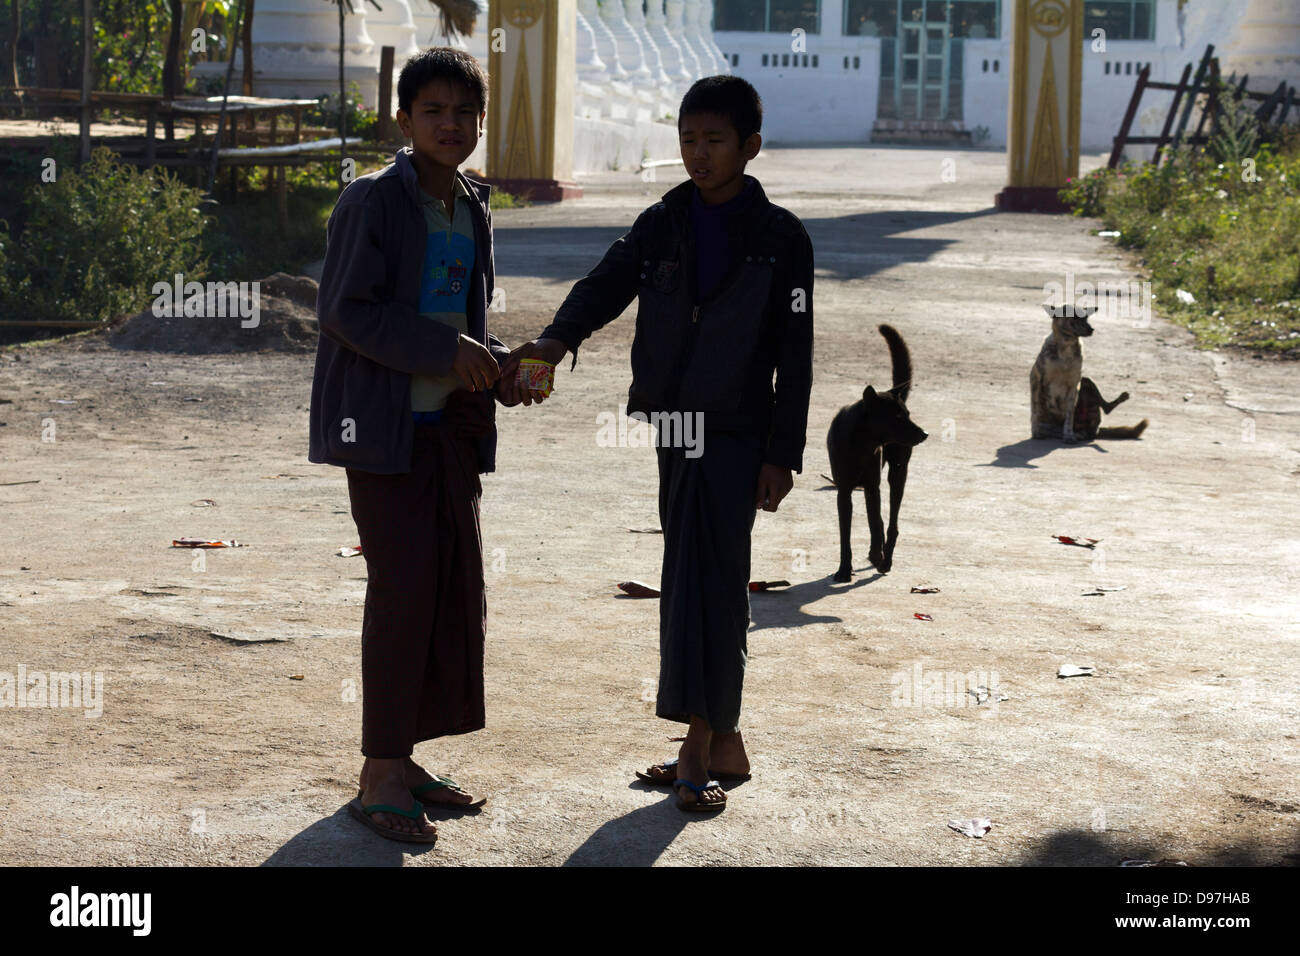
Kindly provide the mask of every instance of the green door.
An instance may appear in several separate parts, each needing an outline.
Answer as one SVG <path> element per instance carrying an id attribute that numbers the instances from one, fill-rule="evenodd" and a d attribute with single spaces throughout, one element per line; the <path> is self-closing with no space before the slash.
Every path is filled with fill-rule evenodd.
<path id="1" fill-rule="evenodd" d="M 946 15 L 943 21 L 899 22 L 899 41 L 896 45 L 895 82 L 895 108 L 898 119 L 939 120 L 948 119 L 949 75 L 950 50 L 949 45 L 948 5 L 930 2 L 926 6 L 939 8 Z"/>

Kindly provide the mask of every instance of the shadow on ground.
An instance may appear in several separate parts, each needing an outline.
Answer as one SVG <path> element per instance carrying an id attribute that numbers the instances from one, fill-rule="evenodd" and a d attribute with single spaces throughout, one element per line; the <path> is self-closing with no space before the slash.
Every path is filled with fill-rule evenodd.
<path id="1" fill-rule="evenodd" d="M 834 581 L 831 575 L 778 590 L 750 594 L 751 614 L 751 632 L 767 628 L 797 627 L 810 624 L 842 622 L 842 618 L 828 614 L 810 614 L 803 608 L 827 598 L 826 609 L 834 608 L 836 597 L 870 584 L 884 576 L 877 572 L 868 577 L 857 579 L 845 585 Z M 854 569 L 856 574 L 874 570 L 868 567 Z"/>
<path id="2" fill-rule="evenodd" d="M 403 866 L 404 854 L 421 854 L 436 849 L 437 843 L 429 845 L 393 841 L 373 833 L 351 817 L 345 805 L 330 816 L 320 820 L 296 834 L 264 861 L 261 866 Z"/>
<path id="3" fill-rule="evenodd" d="M 1038 439 L 1026 439 L 1019 442 L 997 448 L 994 461 L 977 465 L 977 467 L 1038 468 L 1031 462 L 1035 459 L 1045 457 L 1054 451 L 1070 451 L 1087 448 L 1103 454 L 1108 454 L 1106 449 L 1094 443 L 1067 444 L 1056 440 Z"/>
<path id="4" fill-rule="evenodd" d="M 1068 830 L 1052 834 L 1010 865 L 1031 866 L 1117 866 L 1126 859 L 1157 863 L 1163 860 L 1181 859 L 1193 866 L 1257 866 L 1300 865 L 1300 826 L 1293 831 L 1290 851 L 1278 857 L 1277 852 L 1250 845 L 1233 845 L 1202 848 L 1190 860 L 1149 841 L 1130 838 L 1123 833 L 1110 831 Z"/>
<path id="5" fill-rule="evenodd" d="M 827 280 L 863 279 L 879 271 L 902 264 L 924 262 L 955 243 L 957 239 L 897 235 L 997 213 L 993 207 L 975 212 L 923 211 L 879 211 L 829 218 L 808 217 L 801 220 L 814 245 L 818 270 L 825 270 Z M 589 273 L 612 243 L 631 229 L 631 218 L 625 227 L 591 226 L 566 227 L 537 225 L 510 227 L 498 222 L 494 228 L 495 258 L 511 272 L 562 282 L 575 282 Z"/>
<path id="6" fill-rule="evenodd" d="M 687 812 L 677 809 L 675 796 L 665 789 L 636 782 L 629 786 L 633 789 L 651 789 L 664 792 L 665 800 L 640 808 L 602 825 L 564 862 L 563 866 L 651 866 L 688 825 L 706 822 L 729 810 Z M 739 783 L 722 785 L 725 791 L 733 790 Z"/>

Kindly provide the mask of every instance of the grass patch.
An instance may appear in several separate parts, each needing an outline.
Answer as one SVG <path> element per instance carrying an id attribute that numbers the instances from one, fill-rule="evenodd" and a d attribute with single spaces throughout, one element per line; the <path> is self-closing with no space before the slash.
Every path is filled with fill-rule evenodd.
<path id="1" fill-rule="evenodd" d="M 1257 146 L 1235 126 L 1224 125 L 1230 132 L 1203 151 L 1183 151 L 1159 168 L 1127 164 L 1118 170 L 1102 169 L 1067 184 L 1060 194 L 1077 215 L 1099 217 L 1107 229 L 1120 232 L 1115 242 L 1138 253 L 1151 282 L 1152 295 L 1161 314 L 1192 331 L 1201 347 L 1241 346 L 1300 359 L 1300 131 L 1272 131 L 1273 142 Z"/>

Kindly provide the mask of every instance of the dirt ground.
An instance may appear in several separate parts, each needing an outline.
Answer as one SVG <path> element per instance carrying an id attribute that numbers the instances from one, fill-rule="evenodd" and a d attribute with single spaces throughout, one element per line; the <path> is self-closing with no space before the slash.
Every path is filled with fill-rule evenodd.
<path id="1" fill-rule="evenodd" d="M 1243 864 L 1300 862 L 1297 492 L 1300 488 L 1300 367 L 1194 348 L 1188 334 L 1160 320 L 1095 319 L 1084 368 L 1106 394 L 1131 392 L 1111 422 L 1151 421 L 1143 440 L 1072 447 L 1028 440 L 1028 372 L 1049 326 L 1040 307 L 1045 281 L 1134 277 L 1130 264 L 1084 220 L 992 212 L 1006 157 L 994 152 L 954 152 L 956 181 L 945 181 L 937 151 L 833 148 L 767 151 L 750 167 L 773 199 L 803 218 L 816 248 L 816 361 L 805 468 L 780 512 L 756 518 L 752 577 L 792 581 L 787 590 L 754 595 L 743 725 L 755 772 L 716 819 L 678 813 L 668 792 L 635 784 L 632 770 L 673 754 L 679 726 L 654 718 L 658 603 L 621 597 L 617 581 L 658 581 L 662 537 L 627 530 L 657 526 L 654 450 L 599 445 L 597 416 L 625 402 L 634 310 L 593 337 L 544 407 L 501 410 L 498 471 L 482 482 L 489 611 L 486 731 L 418 745 L 416 759 L 491 797 L 479 816 L 443 819 L 433 850 L 380 840 L 346 815 L 360 762 L 359 637 L 365 587 L 364 560 L 334 554 L 357 542 L 342 469 L 306 462 L 312 350 L 181 355 L 117 348 L 106 334 L 0 352 L 0 672 L 85 671 L 103 674 L 102 716 L 70 708 L 1 708 L 0 864 L 754 864 L 1115 865 L 1125 857 Z M 915 356 L 912 415 L 932 436 L 914 453 L 893 572 L 881 577 L 868 568 L 862 497 L 855 504 L 855 581 L 833 585 L 838 543 L 824 438 L 832 413 L 890 375 L 879 321 L 899 328 Z M 587 177 L 582 201 L 497 212 L 497 271 L 508 302 L 493 327 L 511 345 L 542 330 L 572 283 L 676 177 L 657 184 L 616 173 Z M 182 536 L 236 539 L 247 546 L 194 555 L 169 543 Z M 983 840 L 955 833 L 949 820 L 991 819 Z M 1057 533 L 1100 539 L 1093 551 L 1054 542 Z M 1095 666 L 1094 677 L 1057 678 L 1063 664 Z M 981 705 L 966 691 L 981 683 L 1001 691 Z"/>

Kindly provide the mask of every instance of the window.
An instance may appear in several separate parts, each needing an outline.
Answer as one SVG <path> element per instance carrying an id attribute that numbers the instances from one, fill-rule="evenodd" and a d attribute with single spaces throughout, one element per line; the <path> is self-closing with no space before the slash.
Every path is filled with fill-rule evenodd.
<path id="1" fill-rule="evenodd" d="M 954 38 L 995 39 L 1000 38 L 1000 13 L 1002 0 L 889 0 L 845 0 L 844 36 L 896 37 L 900 18 L 907 22 L 950 23 L 949 36 Z"/>
<path id="2" fill-rule="evenodd" d="M 799 27 L 809 34 L 819 34 L 820 12 L 820 0 L 715 0 L 713 27 L 715 31 L 777 32 L 787 34 Z"/>
<path id="3" fill-rule="evenodd" d="M 1000 2 L 984 0 L 959 0 L 951 3 L 950 36 L 955 38 L 996 39 L 1000 37 Z"/>
<path id="4" fill-rule="evenodd" d="M 1090 41 L 1093 29 L 1104 29 L 1107 40 L 1154 40 L 1154 0 L 1086 0 L 1084 12 L 1084 35 Z"/>
<path id="5" fill-rule="evenodd" d="M 897 25 L 897 0 L 846 0 L 844 35 L 853 35 L 891 37 L 896 35 Z"/>

